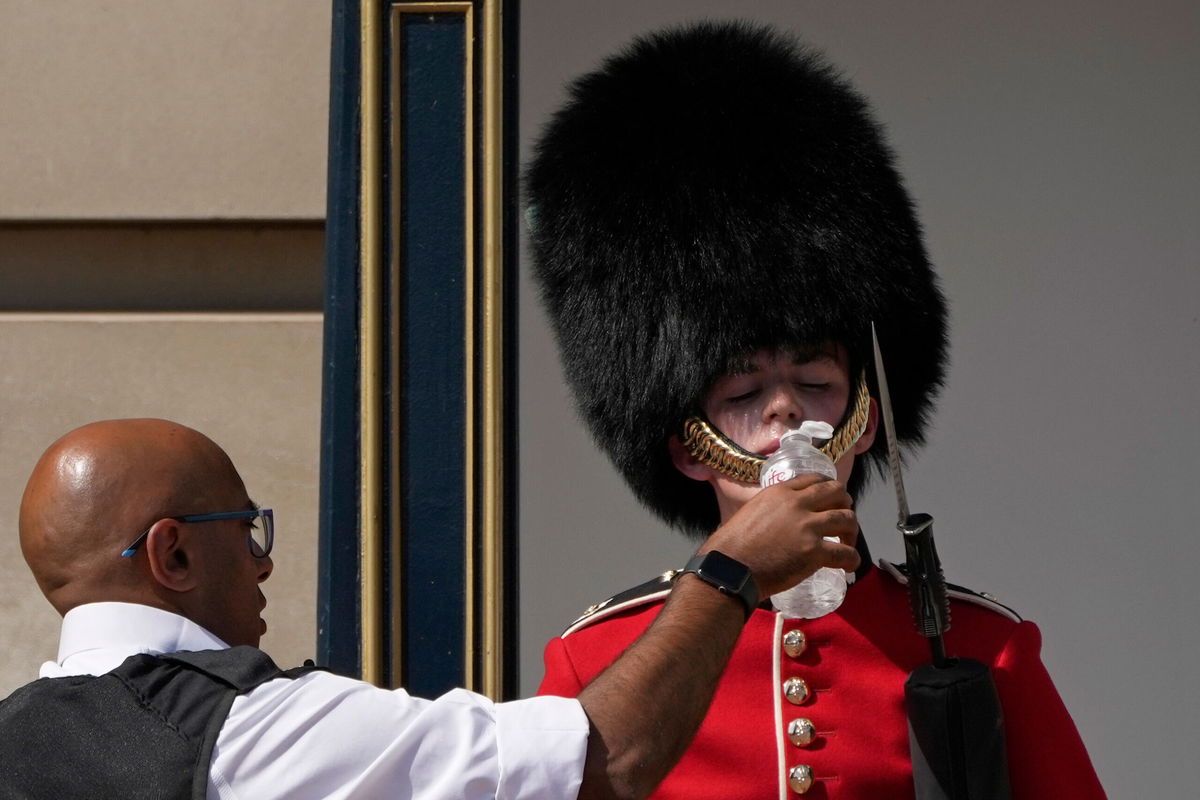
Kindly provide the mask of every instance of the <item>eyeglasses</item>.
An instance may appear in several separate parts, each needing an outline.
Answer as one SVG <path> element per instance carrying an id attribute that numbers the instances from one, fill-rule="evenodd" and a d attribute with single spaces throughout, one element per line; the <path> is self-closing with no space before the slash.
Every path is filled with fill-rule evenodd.
<path id="1" fill-rule="evenodd" d="M 166 517 L 173 520 L 186 523 L 195 523 L 222 520 L 237 519 L 251 520 L 251 531 L 247 538 L 247 542 L 252 555 L 257 558 L 265 558 L 272 551 L 274 530 L 272 509 L 255 509 L 249 510 L 218 512 L 206 514 Z M 134 554 L 148 535 L 152 526 L 144 531 L 121 553 L 121 557 L 128 557 Z M 254 524 L 253 520 L 261 520 L 261 525 Z"/>

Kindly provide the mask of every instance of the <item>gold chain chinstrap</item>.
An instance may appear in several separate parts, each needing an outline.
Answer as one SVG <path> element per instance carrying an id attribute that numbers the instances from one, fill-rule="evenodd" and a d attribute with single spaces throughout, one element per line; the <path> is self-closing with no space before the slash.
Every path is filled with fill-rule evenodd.
<path id="1" fill-rule="evenodd" d="M 701 416 L 691 416 L 684 422 L 682 443 L 689 453 L 700 462 L 736 480 L 748 483 L 758 483 L 760 470 L 766 458 L 746 451 L 728 439 Z M 836 429 L 832 438 L 819 448 L 835 463 L 852 448 L 866 430 L 869 419 L 870 397 L 865 372 L 859 374 L 853 412 Z"/>

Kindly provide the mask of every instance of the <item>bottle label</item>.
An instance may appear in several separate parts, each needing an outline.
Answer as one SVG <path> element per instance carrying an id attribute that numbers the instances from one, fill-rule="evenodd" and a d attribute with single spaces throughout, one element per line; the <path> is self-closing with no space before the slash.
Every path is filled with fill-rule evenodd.
<path id="1" fill-rule="evenodd" d="M 786 465 L 778 464 L 769 467 L 760 477 L 760 485 L 764 488 L 789 480 L 798 474 L 796 470 Z"/>

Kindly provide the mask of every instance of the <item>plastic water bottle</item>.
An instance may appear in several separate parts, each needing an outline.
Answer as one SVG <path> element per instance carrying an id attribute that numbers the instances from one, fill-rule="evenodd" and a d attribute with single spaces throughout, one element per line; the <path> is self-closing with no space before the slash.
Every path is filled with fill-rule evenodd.
<path id="1" fill-rule="evenodd" d="M 787 431 L 781 437 L 779 449 L 768 458 L 761 468 L 760 483 L 763 488 L 809 473 L 818 473 L 833 479 L 837 477 L 836 467 L 830 458 L 813 445 L 812 439 L 830 439 L 834 430 L 827 422 L 811 421 L 803 422 L 800 428 Z M 795 586 L 771 597 L 772 603 L 785 617 L 811 619 L 823 616 L 837 609 L 843 601 L 847 590 L 847 579 L 843 570 L 824 567 Z"/>

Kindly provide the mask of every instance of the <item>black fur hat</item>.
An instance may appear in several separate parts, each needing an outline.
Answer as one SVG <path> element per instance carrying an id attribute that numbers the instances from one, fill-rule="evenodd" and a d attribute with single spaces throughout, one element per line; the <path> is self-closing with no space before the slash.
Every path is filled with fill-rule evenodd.
<path id="1" fill-rule="evenodd" d="M 837 341 L 849 348 L 852 371 L 871 361 L 869 322 L 878 324 L 899 437 L 910 445 L 922 442 L 924 423 L 942 379 L 945 354 L 945 305 L 926 255 L 912 204 L 892 163 L 893 157 L 864 100 L 815 52 L 771 28 L 743 23 L 702 23 L 646 35 L 571 84 L 569 100 L 546 125 L 525 178 L 535 270 L 581 415 L 641 501 L 673 525 L 706 536 L 719 522 L 711 487 L 682 476 L 672 465 L 666 441 L 699 406 L 704 389 L 735 360 L 756 350 Z M 870 452 L 877 467 L 886 462 L 886 445 L 881 434 Z M 866 471 L 857 468 L 855 489 Z"/>

